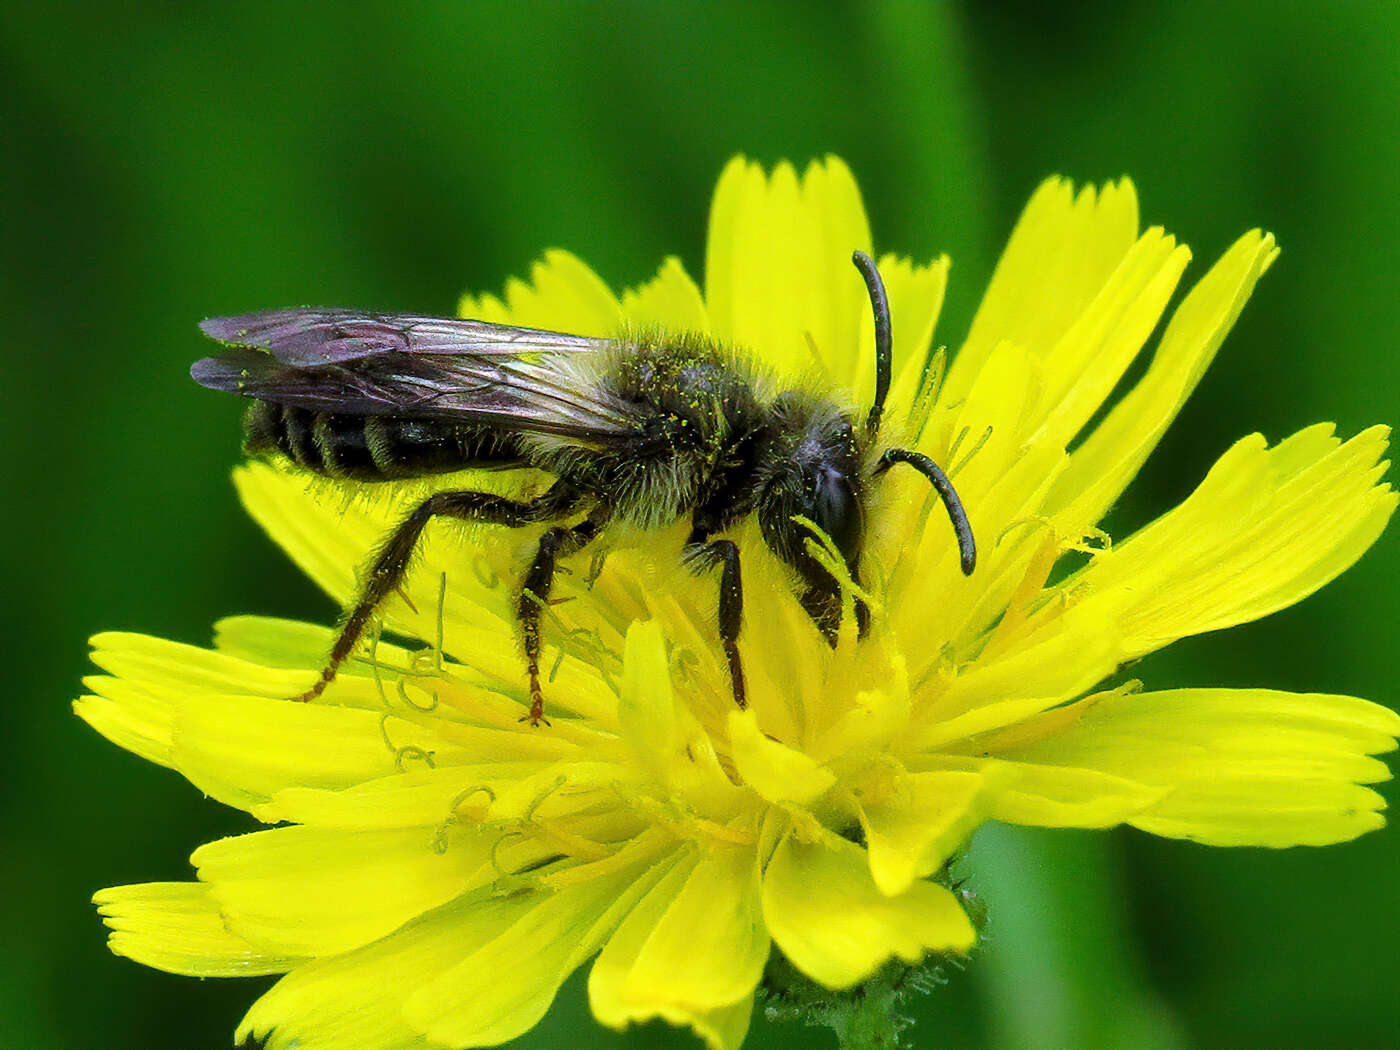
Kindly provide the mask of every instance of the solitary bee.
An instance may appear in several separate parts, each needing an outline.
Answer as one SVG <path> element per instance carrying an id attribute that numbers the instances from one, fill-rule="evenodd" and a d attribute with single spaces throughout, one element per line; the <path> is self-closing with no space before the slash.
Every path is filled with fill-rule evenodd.
<path id="1" fill-rule="evenodd" d="M 852 256 L 870 294 L 875 322 L 876 382 L 874 403 L 861 424 L 829 398 L 801 389 L 769 393 L 752 358 L 699 335 L 636 331 L 605 339 L 464 320 L 305 307 L 205 320 L 202 331 L 233 349 L 195 362 L 190 374 L 202 386 L 255 399 L 245 417 L 245 450 L 256 457 L 281 455 L 310 472 L 371 483 L 477 467 L 541 469 L 556 479 L 542 494 L 524 500 L 471 490 L 439 492 L 426 498 L 390 533 L 371 563 L 318 681 L 299 700 L 320 696 L 361 638 L 375 610 L 401 583 L 421 532 L 432 517 L 443 516 L 514 527 L 547 522 L 517 599 L 531 702 L 528 720 L 542 722 L 540 613 L 560 558 L 582 550 L 613 519 L 652 529 L 689 515 L 692 527 L 681 556 L 697 572 L 720 570 L 717 620 L 737 706 L 745 706 L 745 680 L 737 646 L 743 616 L 739 547 L 718 536 L 755 512 L 767 546 L 797 573 L 801 606 L 834 645 L 843 607 L 838 582 L 807 550 L 808 521 L 829 536 L 856 582 L 865 531 L 869 486 L 893 464 L 908 464 L 930 480 L 951 518 L 965 574 L 973 572 L 976 556 L 972 532 L 960 499 L 941 468 L 919 452 L 896 448 L 874 453 L 891 375 L 890 313 L 882 280 L 870 256 L 858 251 Z M 869 611 L 855 602 L 859 635 L 868 629 Z"/>

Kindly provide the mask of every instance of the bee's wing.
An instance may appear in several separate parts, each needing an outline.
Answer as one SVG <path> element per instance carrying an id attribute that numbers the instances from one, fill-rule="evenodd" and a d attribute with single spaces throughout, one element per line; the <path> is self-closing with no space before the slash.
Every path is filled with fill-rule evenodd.
<path id="1" fill-rule="evenodd" d="M 607 341 L 543 330 L 508 326 L 471 320 L 402 314 L 377 314 L 339 308 L 288 308 L 206 320 L 199 325 L 206 335 L 226 345 L 263 348 L 283 364 L 306 367 L 345 362 L 390 351 L 429 356 L 470 354 L 481 355 L 504 354 L 510 356 L 551 351 L 596 350 Z"/>
<path id="2" fill-rule="evenodd" d="M 637 418 L 620 400 L 610 398 L 589 379 L 592 369 L 580 366 L 578 355 L 599 353 L 611 344 L 606 340 L 467 320 L 363 313 L 340 309 L 296 308 L 207 320 L 200 325 L 204 332 L 234 349 L 196 362 L 191 369 L 192 378 L 209 388 L 316 411 L 442 418 L 478 423 L 512 431 L 545 433 L 604 446 L 636 431 Z"/>

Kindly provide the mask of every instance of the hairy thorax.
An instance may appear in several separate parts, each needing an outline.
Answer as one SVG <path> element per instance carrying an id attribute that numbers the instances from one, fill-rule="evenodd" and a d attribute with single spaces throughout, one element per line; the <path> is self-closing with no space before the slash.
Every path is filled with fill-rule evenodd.
<path id="1" fill-rule="evenodd" d="M 645 528 L 667 524 L 699 506 L 716 486 L 735 483 L 736 460 L 747 459 L 745 450 L 767 424 L 754 369 L 745 358 L 702 336 L 645 332 L 624 334 L 611 350 L 594 361 L 591 380 L 608 400 L 623 404 L 638 421 L 632 435 L 614 447 L 598 451 L 534 445 L 537 463 L 610 504 L 618 518 Z"/>

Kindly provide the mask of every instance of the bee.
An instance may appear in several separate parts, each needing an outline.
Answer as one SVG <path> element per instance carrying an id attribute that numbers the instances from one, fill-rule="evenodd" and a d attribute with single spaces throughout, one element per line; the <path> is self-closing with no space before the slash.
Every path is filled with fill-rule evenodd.
<path id="1" fill-rule="evenodd" d="M 245 452 L 255 457 L 283 457 L 312 474 L 377 483 L 478 467 L 543 470 L 554 479 L 543 492 L 528 499 L 470 490 L 441 491 L 427 497 L 389 533 L 370 563 L 317 681 L 299 700 L 319 697 L 361 640 L 377 608 L 402 582 L 423 529 L 436 516 L 514 527 L 546 523 L 516 598 L 531 706 L 523 721 L 546 724 L 540 678 L 542 604 L 548 601 L 558 561 L 585 549 L 613 520 L 652 530 L 689 516 L 691 529 L 680 556 L 695 573 L 718 572 L 717 626 L 738 707 L 747 703 L 739 650 L 743 597 L 739 547 L 723 534 L 755 513 L 766 546 L 793 570 L 801 607 L 834 646 L 842 614 L 841 585 L 809 550 L 810 523 L 827 536 L 857 584 L 872 487 L 890 467 L 907 464 L 931 482 L 951 519 L 965 574 L 976 566 L 975 541 L 962 503 L 945 473 L 927 455 L 901 448 L 876 449 L 891 373 L 891 319 L 884 284 L 871 257 L 857 250 L 852 257 L 871 299 L 875 325 L 876 383 L 873 403 L 863 421 L 821 393 L 799 388 L 774 391 L 750 354 L 700 335 L 643 330 L 596 338 L 469 320 L 298 307 L 205 320 L 202 332 L 231 348 L 193 364 L 191 377 L 205 387 L 253 399 L 244 421 Z M 859 636 L 868 630 L 869 610 L 854 602 Z"/>

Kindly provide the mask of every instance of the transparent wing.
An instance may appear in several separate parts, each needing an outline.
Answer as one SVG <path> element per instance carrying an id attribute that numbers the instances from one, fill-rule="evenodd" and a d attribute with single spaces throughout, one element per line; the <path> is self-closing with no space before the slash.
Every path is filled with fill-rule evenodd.
<path id="1" fill-rule="evenodd" d="M 508 431 L 546 433 L 594 444 L 608 444 L 635 433 L 638 420 L 625 402 L 609 397 L 589 377 L 592 371 L 578 356 L 599 354 L 612 344 L 607 340 L 467 320 L 358 312 L 344 309 L 294 308 L 205 320 L 200 329 L 233 349 L 195 362 L 190 375 L 203 386 L 248 397 L 325 412 L 441 418 L 491 425 Z"/>

